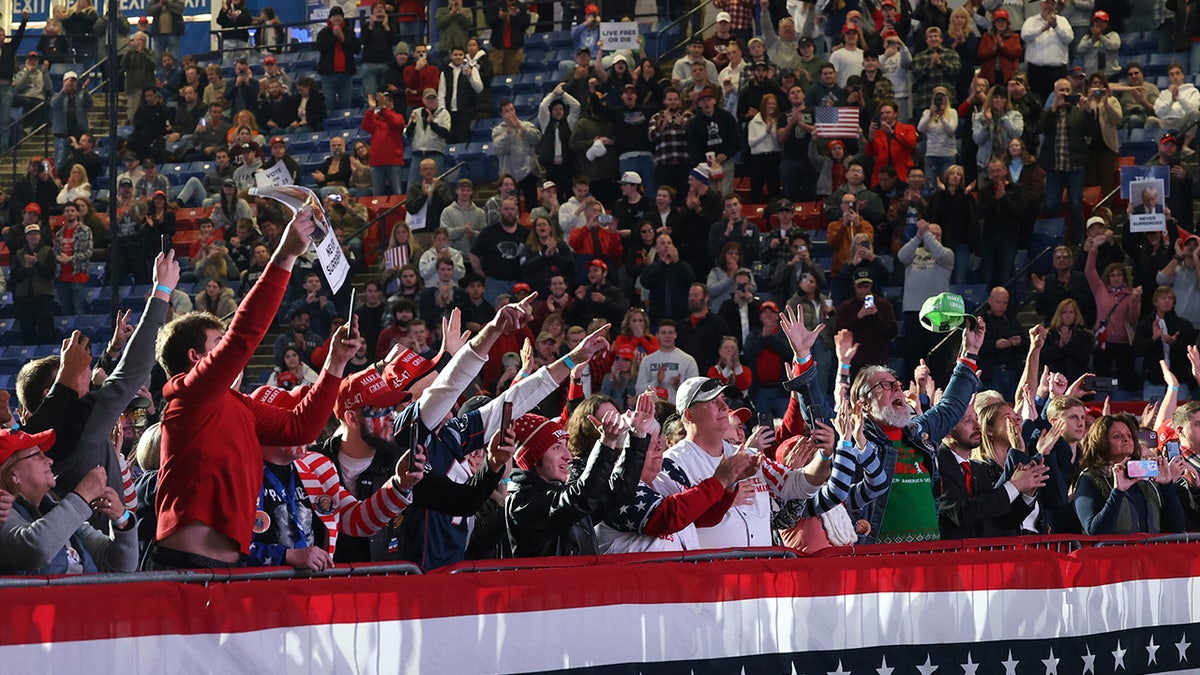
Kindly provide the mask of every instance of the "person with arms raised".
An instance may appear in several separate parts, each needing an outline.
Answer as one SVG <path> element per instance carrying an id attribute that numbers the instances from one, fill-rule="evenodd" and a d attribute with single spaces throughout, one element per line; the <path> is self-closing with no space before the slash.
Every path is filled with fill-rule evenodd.
<path id="1" fill-rule="evenodd" d="M 158 360 L 170 378 L 162 391 L 166 403 L 162 418 L 162 461 L 156 505 L 158 528 L 148 565 L 150 569 L 202 568 L 227 568 L 241 565 L 249 551 L 255 515 L 254 500 L 262 482 L 262 444 L 293 445 L 314 439 L 328 417 L 345 365 L 356 350 L 342 347 L 348 342 L 357 348 L 348 325 L 339 329 L 319 381 L 293 411 L 283 411 L 260 404 L 231 388 L 270 327 L 297 258 L 308 251 L 314 226 L 312 210 L 306 208 L 297 213 L 288 225 L 268 267 L 244 299 L 227 330 L 223 321 L 211 315 L 198 313 L 177 318 L 162 329 L 157 347 Z M 224 442 L 213 443 L 212 433 L 219 429 Z"/>

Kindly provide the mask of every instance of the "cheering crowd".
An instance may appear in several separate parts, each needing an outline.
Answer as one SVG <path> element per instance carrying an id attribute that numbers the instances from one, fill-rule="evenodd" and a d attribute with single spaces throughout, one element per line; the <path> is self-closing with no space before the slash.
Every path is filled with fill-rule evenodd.
<path id="1" fill-rule="evenodd" d="M 26 344 L 50 342 L 53 304 L 78 313 L 92 252 L 113 247 L 108 275 L 152 286 L 135 327 L 121 314 L 98 361 L 82 333 L 66 337 L 60 355 L 27 362 L 17 377 L 18 412 L 0 441 L 0 572 L 39 574 L 277 565 L 320 571 L 340 563 L 408 560 L 427 570 L 470 559 L 785 545 L 811 552 L 831 546 L 1033 534 L 1175 533 L 1200 527 L 1200 404 L 1187 401 L 1200 373 L 1195 326 L 1200 316 L 1200 238 L 1192 232 L 1197 157 L 1190 147 L 1200 96 L 1176 62 L 1161 92 L 1120 52 L 1121 2 L 1096 10 L 1045 0 L 1026 16 L 1023 5 L 972 1 L 952 12 L 944 2 L 751 3 L 721 0 L 713 35 L 693 38 L 668 75 L 639 51 L 606 51 L 599 37 L 600 7 L 587 4 L 572 34 L 575 52 L 533 111 L 499 99 L 490 147 L 501 167 L 496 195 L 477 205 L 472 180 L 443 181 L 450 144 L 465 142 L 493 111 L 493 77 L 519 74 L 530 6 L 506 1 L 485 8 L 490 43 L 472 35 L 475 13 L 453 2 L 438 46 L 401 43 L 382 3 L 359 23 L 337 6 L 317 37 L 319 77 L 292 80 L 272 55 L 239 61 L 232 84 L 165 50 L 155 83 L 139 87 L 112 231 L 90 209 L 89 163 L 99 167 L 76 78 L 64 77 L 63 159 L 35 161 L 8 199 L 9 288 Z M 361 195 L 406 194 L 406 218 L 388 231 L 378 279 L 334 293 L 314 264 L 312 211 L 289 218 L 269 200 L 248 196 L 256 172 L 277 165 L 320 192 L 324 211 L 354 269 L 367 270 Z M 1140 193 L 1137 207 L 1084 210 L 1083 187 L 1116 188 L 1121 132 L 1158 129 L 1151 166 L 1164 167 L 1169 191 Z M 287 150 L 296 133 L 320 129 L 325 110 L 350 106 L 355 68 L 373 73 L 361 126 L 370 142 L 332 137 L 327 160 L 307 176 Z M 214 206 L 199 224 L 200 246 L 183 267 L 157 240 L 175 232 L 176 206 Z M 249 361 L 277 317 L 288 324 L 274 344 L 275 370 L 243 384 Z M 210 175 L 171 187 L 157 164 L 212 159 Z M 1019 250 L 1053 244 L 1051 267 L 1013 281 Z M 1106 391 L 1153 399 L 1139 417 L 1111 412 Z M 991 290 L 977 317 L 950 288 L 974 281 Z M 1128 232 L 1133 214 L 1163 213 L 1164 231 Z M 1060 214 L 1066 192 L 1067 228 L 1048 235 L 1038 220 Z M 1030 301 L 1043 321 L 1023 330 L 1015 313 Z M 152 38 L 133 37 L 129 54 L 142 59 Z"/>

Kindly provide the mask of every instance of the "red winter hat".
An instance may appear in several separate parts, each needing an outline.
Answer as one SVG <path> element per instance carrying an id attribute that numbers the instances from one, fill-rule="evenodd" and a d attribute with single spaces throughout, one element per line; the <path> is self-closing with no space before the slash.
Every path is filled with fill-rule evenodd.
<path id="1" fill-rule="evenodd" d="M 559 422 L 536 414 L 525 414 L 513 421 L 517 444 L 516 463 L 519 468 L 529 471 L 537 464 L 545 453 L 560 441 L 566 442 L 568 434 Z"/>
<path id="2" fill-rule="evenodd" d="M 344 412 L 364 406 L 373 407 L 392 407 L 401 403 L 408 397 L 408 391 L 414 383 L 434 369 L 435 364 L 409 349 L 402 349 L 398 356 L 386 365 L 382 374 L 371 368 L 349 376 L 342 381 L 334 407 L 334 415 L 341 419 Z"/>
<path id="3" fill-rule="evenodd" d="M 11 458 L 15 453 L 32 448 L 37 447 L 44 452 L 48 451 L 54 446 L 56 435 L 53 429 L 48 430 L 34 434 L 30 434 L 23 431 L 13 429 L 0 434 L 0 465 Z"/>

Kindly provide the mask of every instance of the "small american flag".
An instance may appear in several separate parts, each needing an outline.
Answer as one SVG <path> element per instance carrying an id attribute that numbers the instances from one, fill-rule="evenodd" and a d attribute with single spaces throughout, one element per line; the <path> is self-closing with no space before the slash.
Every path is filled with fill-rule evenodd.
<path id="1" fill-rule="evenodd" d="M 409 263 L 408 249 L 397 246 L 388 249 L 384 251 L 385 263 L 385 269 L 396 269 Z"/>
<path id="2" fill-rule="evenodd" d="M 855 107 L 817 107 L 814 115 L 815 127 L 815 137 L 820 138 L 856 138 L 860 135 L 859 119 L 860 109 Z"/>

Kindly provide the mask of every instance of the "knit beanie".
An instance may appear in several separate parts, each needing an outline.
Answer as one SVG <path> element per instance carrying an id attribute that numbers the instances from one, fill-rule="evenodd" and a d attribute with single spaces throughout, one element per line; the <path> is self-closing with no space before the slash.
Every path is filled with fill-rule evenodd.
<path id="1" fill-rule="evenodd" d="M 516 456 L 516 463 L 519 468 L 528 471 L 539 462 L 543 455 L 560 440 L 565 442 L 568 436 L 566 431 L 558 421 L 534 414 L 526 414 L 513 421 L 517 445 Z"/>

